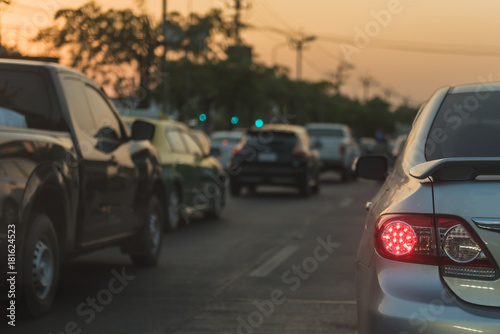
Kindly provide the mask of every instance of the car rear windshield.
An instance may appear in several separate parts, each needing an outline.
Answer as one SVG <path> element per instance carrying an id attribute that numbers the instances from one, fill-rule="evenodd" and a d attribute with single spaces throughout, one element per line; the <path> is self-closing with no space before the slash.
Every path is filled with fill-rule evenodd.
<path id="1" fill-rule="evenodd" d="M 2 70 L 0 73 L 0 126 L 54 130 L 58 129 L 62 119 L 61 115 L 55 115 L 55 111 L 50 102 L 49 93 L 43 79 L 39 74 L 27 72 Z"/>
<path id="2" fill-rule="evenodd" d="M 339 129 L 307 129 L 309 136 L 314 137 L 344 137 L 344 133 L 343 130 Z"/>
<path id="3" fill-rule="evenodd" d="M 247 139 L 245 145 L 246 147 L 250 146 L 255 147 L 260 147 L 264 145 L 266 147 L 270 147 L 276 149 L 292 149 L 298 142 L 297 136 L 293 132 L 271 131 L 258 131 L 254 132 L 250 132 L 247 136 Z"/>
<path id="4" fill-rule="evenodd" d="M 477 93 L 461 93 L 448 95 L 439 110 L 427 138 L 425 149 L 426 159 L 430 161 L 443 158 L 462 157 L 500 157 L 500 92 L 481 92 Z"/>

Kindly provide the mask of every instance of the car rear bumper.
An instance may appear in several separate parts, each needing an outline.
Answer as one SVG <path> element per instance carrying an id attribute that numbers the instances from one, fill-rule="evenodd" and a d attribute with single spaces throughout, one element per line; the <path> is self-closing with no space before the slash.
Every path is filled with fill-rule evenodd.
<path id="1" fill-rule="evenodd" d="M 384 334 L 388 333 L 403 334 L 442 334 L 473 333 L 496 334 L 500 332 L 500 312 L 498 308 L 474 305 L 463 302 L 450 292 L 440 278 L 438 268 L 434 266 L 405 263 L 387 260 L 375 254 L 369 268 L 358 262 L 356 272 L 358 308 L 358 334 Z"/>
<path id="2" fill-rule="evenodd" d="M 242 185 L 273 185 L 298 186 L 303 181 L 306 171 L 305 167 L 286 167 L 270 166 L 266 167 L 248 166 L 244 166 L 237 175 L 231 176 L 231 182 L 235 182 Z"/>
<path id="3" fill-rule="evenodd" d="M 321 162 L 322 170 L 329 170 L 342 171 L 347 167 L 344 165 L 344 161 L 338 160 L 325 159 L 321 159 Z"/>

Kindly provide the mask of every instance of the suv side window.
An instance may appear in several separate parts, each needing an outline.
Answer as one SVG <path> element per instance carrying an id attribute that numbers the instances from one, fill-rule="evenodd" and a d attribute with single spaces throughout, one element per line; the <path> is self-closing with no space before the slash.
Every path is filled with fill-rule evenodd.
<path id="1" fill-rule="evenodd" d="M 55 106 L 51 102 L 49 86 L 43 76 L 38 73 L 16 70 L 0 70 L 0 126 L 37 129 L 46 130 L 55 130 L 57 131 L 66 130 L 60 109 Z"/>
<path id="2" fill-rule="evenodd" d="M 174 153 L 186 153 L 187 151 L 185 145 L 177 128 L 173 127 L 168 127 L 165 132 L 166 137 L 170 147 Z"/>
<path id="3" fill-rule="evenodd" d="M 88 137 L 94 137 L 96 134 L 96 127 L 94 118 L 89 109 L 87 100 L 84 91 L 84 84 L 77 79 L 68 77 L 64 79 L 63 88 L 67 97 L 67 101 L 75 126 Z"/>
<path id="4" fill-rule="evenodd" d="M 120 124 L 115 114 L 102 94 L 95 88 L 85 84 L 85 89 L 88 97 L 91 110 L 96 122 L 98 131 L 95 135 L 100 139 L 120 141 L 122 137 Z"/>
<path id="5" fill-rule="evenodd" d="M 203 155 L 200 147 L 196 141 L 187 133 L 183 131 L 180 131 L 181 135 L 184 141 L 185 142 L 189 152 L 196 155 L 201 156 Z"/>

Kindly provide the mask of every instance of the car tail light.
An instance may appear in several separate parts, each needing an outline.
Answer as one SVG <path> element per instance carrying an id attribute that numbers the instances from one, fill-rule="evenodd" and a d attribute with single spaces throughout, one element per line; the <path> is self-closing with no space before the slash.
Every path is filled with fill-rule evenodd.
<path id="1" fill-rule="evenodd" d="M 296 144 L 293 149 L 292 152 L 293 155 L 300 156 L 304 156 L 305 154 L 304 150 L 301 148 L 299 144 Z"/>
<path id="2" fill-rule="evenodd" d="M 451 217 L 437 217 L 437 224 L 441 246 L 441 268 L 443 276 L 452 276 L 466 278 L 493 279 L 498 276 L 498 268 L 492 259 L 494 258 L 489 254 L 483 242 L 472 229 L 468 228 L 468 225 L 459 218 Z"/>
<path id="3" fill-rule="evenodd" d="M 494 279 L 498 277 L 498 268 L 487 251 L 485 246 L 473 230 L 468 228 L 464 221 L 456 217 L 438 216 L 435 221 L 432 215 L 385 215 L 379 219 L 375 233 L 375 246 L 378 253 L 382 256 L 391 260 L 432 265 L 439 265 L 443 276 L 449 276 L 473 279 Z"/>
<path id="4" fill-rule="evenodd" d="M 339 149 L 339 152 L 342 157 L 344 157 L 346 153 L 346 147 L 343 145 L 341 145 Z"/>
<path id="5" fill-rule="evenodd" d="M 232 153 L 233 155 L 237 154 L 242 150 L 244 145 L 243 142 L 240 142 L 239 144 L 232 149 Z"/>
<path id="6" fill-rule="evenodd" d="M 387 215 L 381 217 L 378 221 L 375 238 L 375 244 L 379 254 L 389 259 L 400 261 L 437 265 L 437 253 L 434 239 L 432 226 L 433 222 L 432 216 L 420 215 L 406 215 L 402 216 L 396 215 Z"/>

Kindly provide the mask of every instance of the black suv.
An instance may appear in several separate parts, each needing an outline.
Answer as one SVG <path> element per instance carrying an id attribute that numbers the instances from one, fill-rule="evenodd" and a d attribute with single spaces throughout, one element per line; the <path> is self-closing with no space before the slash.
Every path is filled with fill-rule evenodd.
<path id="1" fill-rule="evenodd" d="M 149 141 L 154 136 L 154 125 L 144 122 L 134 122 L 130 134 L 113 105 L 100 88 L 83 74 L 61 66 L 46 63 L 2 60 L 0 64 L 0 269 L 2 273 L 0 284 L 0 298 L 9 298 L 9 305 L 23 304 L 29 316 L 40 316 L 49 311 L 56 293 L 60 263 L 65 259 L 110 245 L 121 246 L 123 251 L 131 255 L 132 261 L 137 265 L 152 266 L 157 264 L 161 249 L 164 201 L 166 194 L 161 178 L 161 169 L 156 151 Z M 4 276 L 8 272 L 9 282 Z"/>
<path id="2" fill-rule="evenodd" d="M 253 128 L 247 132 L 238 145 L 234 149 L 229 168 L 231 195 L 238 196 L 242 187 L 246 185 L 252 192 L 259 185 L 276 185 L 296 187 L 302 196 L 308 196 L 319 191 L 320 182 L 319 178 L 320 168 L 320 160 L 318 151 L 312 148 L 308 134 L 304 127 L 293 125 L 272 124 L 257 128 Z"/>

